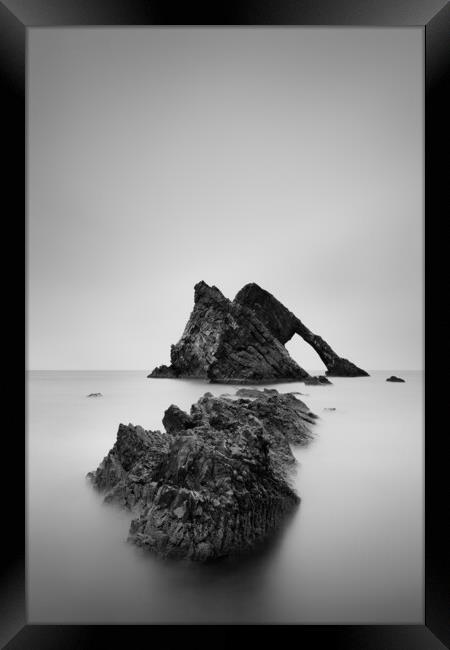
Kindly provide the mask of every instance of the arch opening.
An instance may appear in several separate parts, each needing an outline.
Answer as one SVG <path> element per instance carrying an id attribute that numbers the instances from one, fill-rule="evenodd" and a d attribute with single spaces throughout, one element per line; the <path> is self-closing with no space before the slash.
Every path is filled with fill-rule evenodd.
<path id="1" fill-rule="evenodd" d="M 298 364 L 302 368 L 312 375 L 324 375 L 327 369 L 325 365 L 315 350 L 298 334 L 294 334 L 292 338 L 284 345 L 290 355 Z"/>

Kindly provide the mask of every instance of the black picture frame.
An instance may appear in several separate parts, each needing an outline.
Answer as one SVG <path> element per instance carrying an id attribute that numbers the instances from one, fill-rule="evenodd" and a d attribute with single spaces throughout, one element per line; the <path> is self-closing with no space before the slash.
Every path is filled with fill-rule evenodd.
<path id="1" fill-rule="evenodd" d="M 326 647 L 369 649 L 432 650 L 450 646 L 449 534 L 446 530 L 449 498 L 445 426 L 439 422 L 439 411 L 443 406 L 438 391 L 445 381 L 442 370 L 445 366 L 443 319 L 437 317 L 432 327 L 433 315 L 441 314 L 446 296 L 433 291 L 441 278 L 446 278 L 446 256 L 444 232 L 447 187 L 446 142 L 446 118 L 449 113 L 446 96 L 449 65 L 448 38 L 450 31 L 450 5 L 444 0 L 297 0 L 228 2 L 206 9 L 186 5 L 180 10 L 171 4 L 140 0 L 5 0 L 0 3 L 0 63 L 2 128 L 2 192 L 4 221 L 3 256 L 4 319 L 10 327 L 6 348 L 14 351 L 13 362 L 7 365 L 10 396 L 7 403 L 9 417 L 13 395 L 20 384 L 17 356 L 22 341 L 11 343 L 22 335 L 17 316 L 24 304 L 17 280 L 21 277 L 17 265 L 25 241 L 26 105 L 26 31 L 32 26 L 150 25 L 239 25 L 421 26 L 425 29 L 425 230 L 426 255 L 425 272 L 425 368 L 425 488 L 425 619 L 423 625 L 259 626 L 251 630 L 253 643 L 263 634 L 266 643 L 280 642 L 279 636 L 288 626 L 299 646 L 312 649 L 321 643 Z M 3 502 L 5 527 L 2 537 L 0 600 L 0 643 L 9 650 L 45 648 L 60 649 L 109 647 L 111 643 L 133 648 L 134 643 L 156 643 L 155 632 L 163 633 L 166 648 L 194 637 L 196 648 L 208 643 L 221 647 L 228 646 L 237 626 L 203 626 L 117 626 L 27 625 L 25 598 L 25 436 L 19 425 L 6 416 L 3 459 L 4 485 L 8 488 Z M 245 628 L 254 626 L 238 626 L 239 637 Z M 6 253 L 16 252 L 8 262 Z M 437 353 L 430 354 L 434 344 Z M 14 233 L 6 235 L 6 227 Z"/>

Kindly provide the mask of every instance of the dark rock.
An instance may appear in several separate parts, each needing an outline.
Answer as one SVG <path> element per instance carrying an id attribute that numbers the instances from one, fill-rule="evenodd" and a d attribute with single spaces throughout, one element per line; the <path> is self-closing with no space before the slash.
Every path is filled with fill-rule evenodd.
<path id="1" fill-rule="evenodd" d="M 261 390 L 249 388 L 241 388 L 236 391 L 236 395 L 242 397 L 256 398 L 261 397 Z M 273 395 L 278 394 L 278 391 L 274 389 L 270 389 L 264 388 L 263 390 L 266 395 Z"/>
<path id="2" fill-rule="evenodd" d="M 191 428 L 193 428 L 195 425 L 191 417 L 177 406 L 172 404 L 165 412 L 162 422 L 167 432 L 171 434 Z"/>
<path id="3" fill-rule="evenodd" d="M 331 385 L 332 383 L 327 377 L 322 375 L 323 376 L 313 376 L 306 378 L 303 380 L 305 384 L 310 385 Z"/>
<path id="4" fill-rule="evenodd" d="M 168 436 L 158 431 L 147 431 L 139 426 L 119 424 L 116 442 L 113 447 L 95 472 L 91 472 L 87 476 L 99 490 L 105 492 L 105 501 L 114 501 L 127 508 L 132 509 L 138 504 L 144 505 L 152 494 L 152 485 L 149 479 L 153 470 L 167 452 L 169 447 L 169 440 Z"/>
<path id="5" fill-rule="evenodd" d="M 343 377 L 347 377 L 370 376 L 368 372 L 359 368 L 354 364 L 347 359 L 338 357 L 337 357 L 329 361 L 327 365 L 327 369 L 326 373 L 328 376 Z M 316 336 L 316 340 L 324 341 L 320 337 Z"/>
<path id="6" fill-rule="evenodd" d="M 313 333 L 291 312 L 271 294 L 254 283 L 250 283 L 243 287 L 236 296 L 235 301 L 252 309 L 261 321 L 267 326 L 269 330 L 283 345 L 291 339 L 294 334 L 298 334 L 313 347 L 327 368 L 327 375 L 352 377 L 359 376 L 368 376 L 367 372 L 359 368 L 348 360 L 337 355 L 323 338 Z"/>
<path id="7" fill-rule="evenodd" d="M 254 284 L 246 285 L 231 303 L 215 286 L 211 287 L 204 282 L 200 282 L 195 286 L 194 307 L 180 341 L 171 347 L 171 365 L 156 367 L 149 376 L 154 378 L 167 377 L 203 378 L 218 383 L 253 384 L 273 382 L 300 381 L 309 376 L 289 355 L 284 345 L 296 332 L 315 349 L 327 367 L 327 375 L 359 376 L 368 374 L 349 361 L 338 356 L 323 339 L 313 333 L 269 293 Z"/>
<path id="8" fill-rule="evenodd" d="M 102 395 L 99 391 L 98 393 L 91 393 L 87 395 L 88 398 L 97 397 L 102 397 Z"/>
<path id="9" fill-rule="evenodd" d="M 140 427 L 120 425 L 115 445 L 95 472 L 88 475 L 98 489 L 106 492 L 106 501 L 117 501 L 137 514 L 130 527 L 129 540 L 164 557 L 185 558 L 202 561 L 250 549 L 273 531 L 283 518 L 300 500 L 289 485 L 289 470 L 295 462 L 289 443 L 304 444 L 311 438 L 311 427 L 315 417 L 305 404 L 292 395 L 270 391 L 252 391 L 252 398 L 244 399 L 236 395 L 233 399 L 213 396 L 208 392 L 192 406 L 189 415 L 173 405 L 165 412 L 164 421 L 168 433 L 145 431 Z"/>
<path id="10" fill-rule="evenodd" d="M 334 407 L 326 407 L 322 410 L 327 411 L 336 411 L 336 408 Z"/>
<path id="11" fill-rule="evenodd" d="M 390 382 L 405 383 L 405 380 L 396 376 L 393 375 L 386 379 L 386 381 Z"/>
<path id="12" fill-rule="evenodd" d="M 228 301 L 217 288 L 200 281 L 195 287 L 195 301 L 194 308 L 179 342 L 171 347 L 171 367 L 157 368 L 149 375 L 153 377 L 170 376 L 201 378 L 208 378 L 212 382 L 243 384 L 263 383 L 269 381 L 291 381 L 300 380 L 309 375 L 293 361 L 284 347 L 268 330 L 252 311 L 244 306 Z"/>
<path id="13" fill-rule="evenodd" d="M 178 376 L 175 370 L 172 366 L 161 365 L 161 366 L 155 368 L 147 377 L 150 378 L 177 378 Z"/>

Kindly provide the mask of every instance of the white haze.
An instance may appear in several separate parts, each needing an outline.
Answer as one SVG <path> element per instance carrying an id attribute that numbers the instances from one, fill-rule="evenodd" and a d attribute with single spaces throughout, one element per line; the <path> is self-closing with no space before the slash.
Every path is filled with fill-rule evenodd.
<path id="1" fill-rule="evenodd" d="M 40 369 L 152 368 L 169 360 L 169 346 L 178 340 L 193 304 L 193 285 L 201 279 L 218 286 L 230 299 L 247 282 L 255 281 L 273 293 L 339 353 L 364 368 L 422 368 L 423 321 L 423 28 L 150 28 L 30 29 L 28 39 L 28 367 Z M 317 365 L 317 357 L 298 340 L 289 344 L 297 361 L 306 368 Z"/>
<path id="2" fill-rule="evenodd" d="M 209 385 L 200 381 L 148 380 L 144 373 L 72 372 L 30 373 L 28 394 L 27 531 L 28 622 L 32 623 L 251 623 L 424 624 L 424 558 L 423 373 L 396 371 L 407 379 L 405 384 L 386 383 L 387 372 L 374 372 L 370 378 L 333 378 L 333 386 L 277 385 L 278 390 L 298 390 L 308 395 L 300 397 L 320 416 L 311 445 L 294 449 L 299 463 L 294 485 L 303 501 L 286 524 L 267 543 L 245 560 L 220 562 L 206 567 L 162 561 L 126 542 L 130 517 L 116 506 L 103 506 L 101 496 L 85 481 L 85 473 L 96 468 L 115 441 L 119 422 L 140 424 L 146 428 L 160 428 L 163 411 L 173 402 L 185 410 L 207 390 L 216 395 L 234 390 L 229 386 Z M 86 399 L 90 392 L 102 392 L 102 398 Z"/>

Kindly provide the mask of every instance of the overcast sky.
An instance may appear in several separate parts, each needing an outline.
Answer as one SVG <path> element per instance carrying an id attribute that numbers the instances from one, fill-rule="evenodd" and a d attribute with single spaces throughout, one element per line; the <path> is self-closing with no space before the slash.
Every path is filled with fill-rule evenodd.
<path id="1" fill-rule="evenodd" d="M 32 369 L 147 369 L 169 361 L 169 345 L 178 341 L 193 305 L 193 285 L 201 279 L 217 286 L 231 299 L 245 283 L 256 282 L 271 292 L 339 353 L 366 369 L 421 369 L 423 360 L 423 28 L 289 28 L 170 28 L 29 29 L 28 170 L 28 368 Z M 308 370 L 324 368 L 315 353 L 300 341 L 287 345 L 297 362 Z"/>

